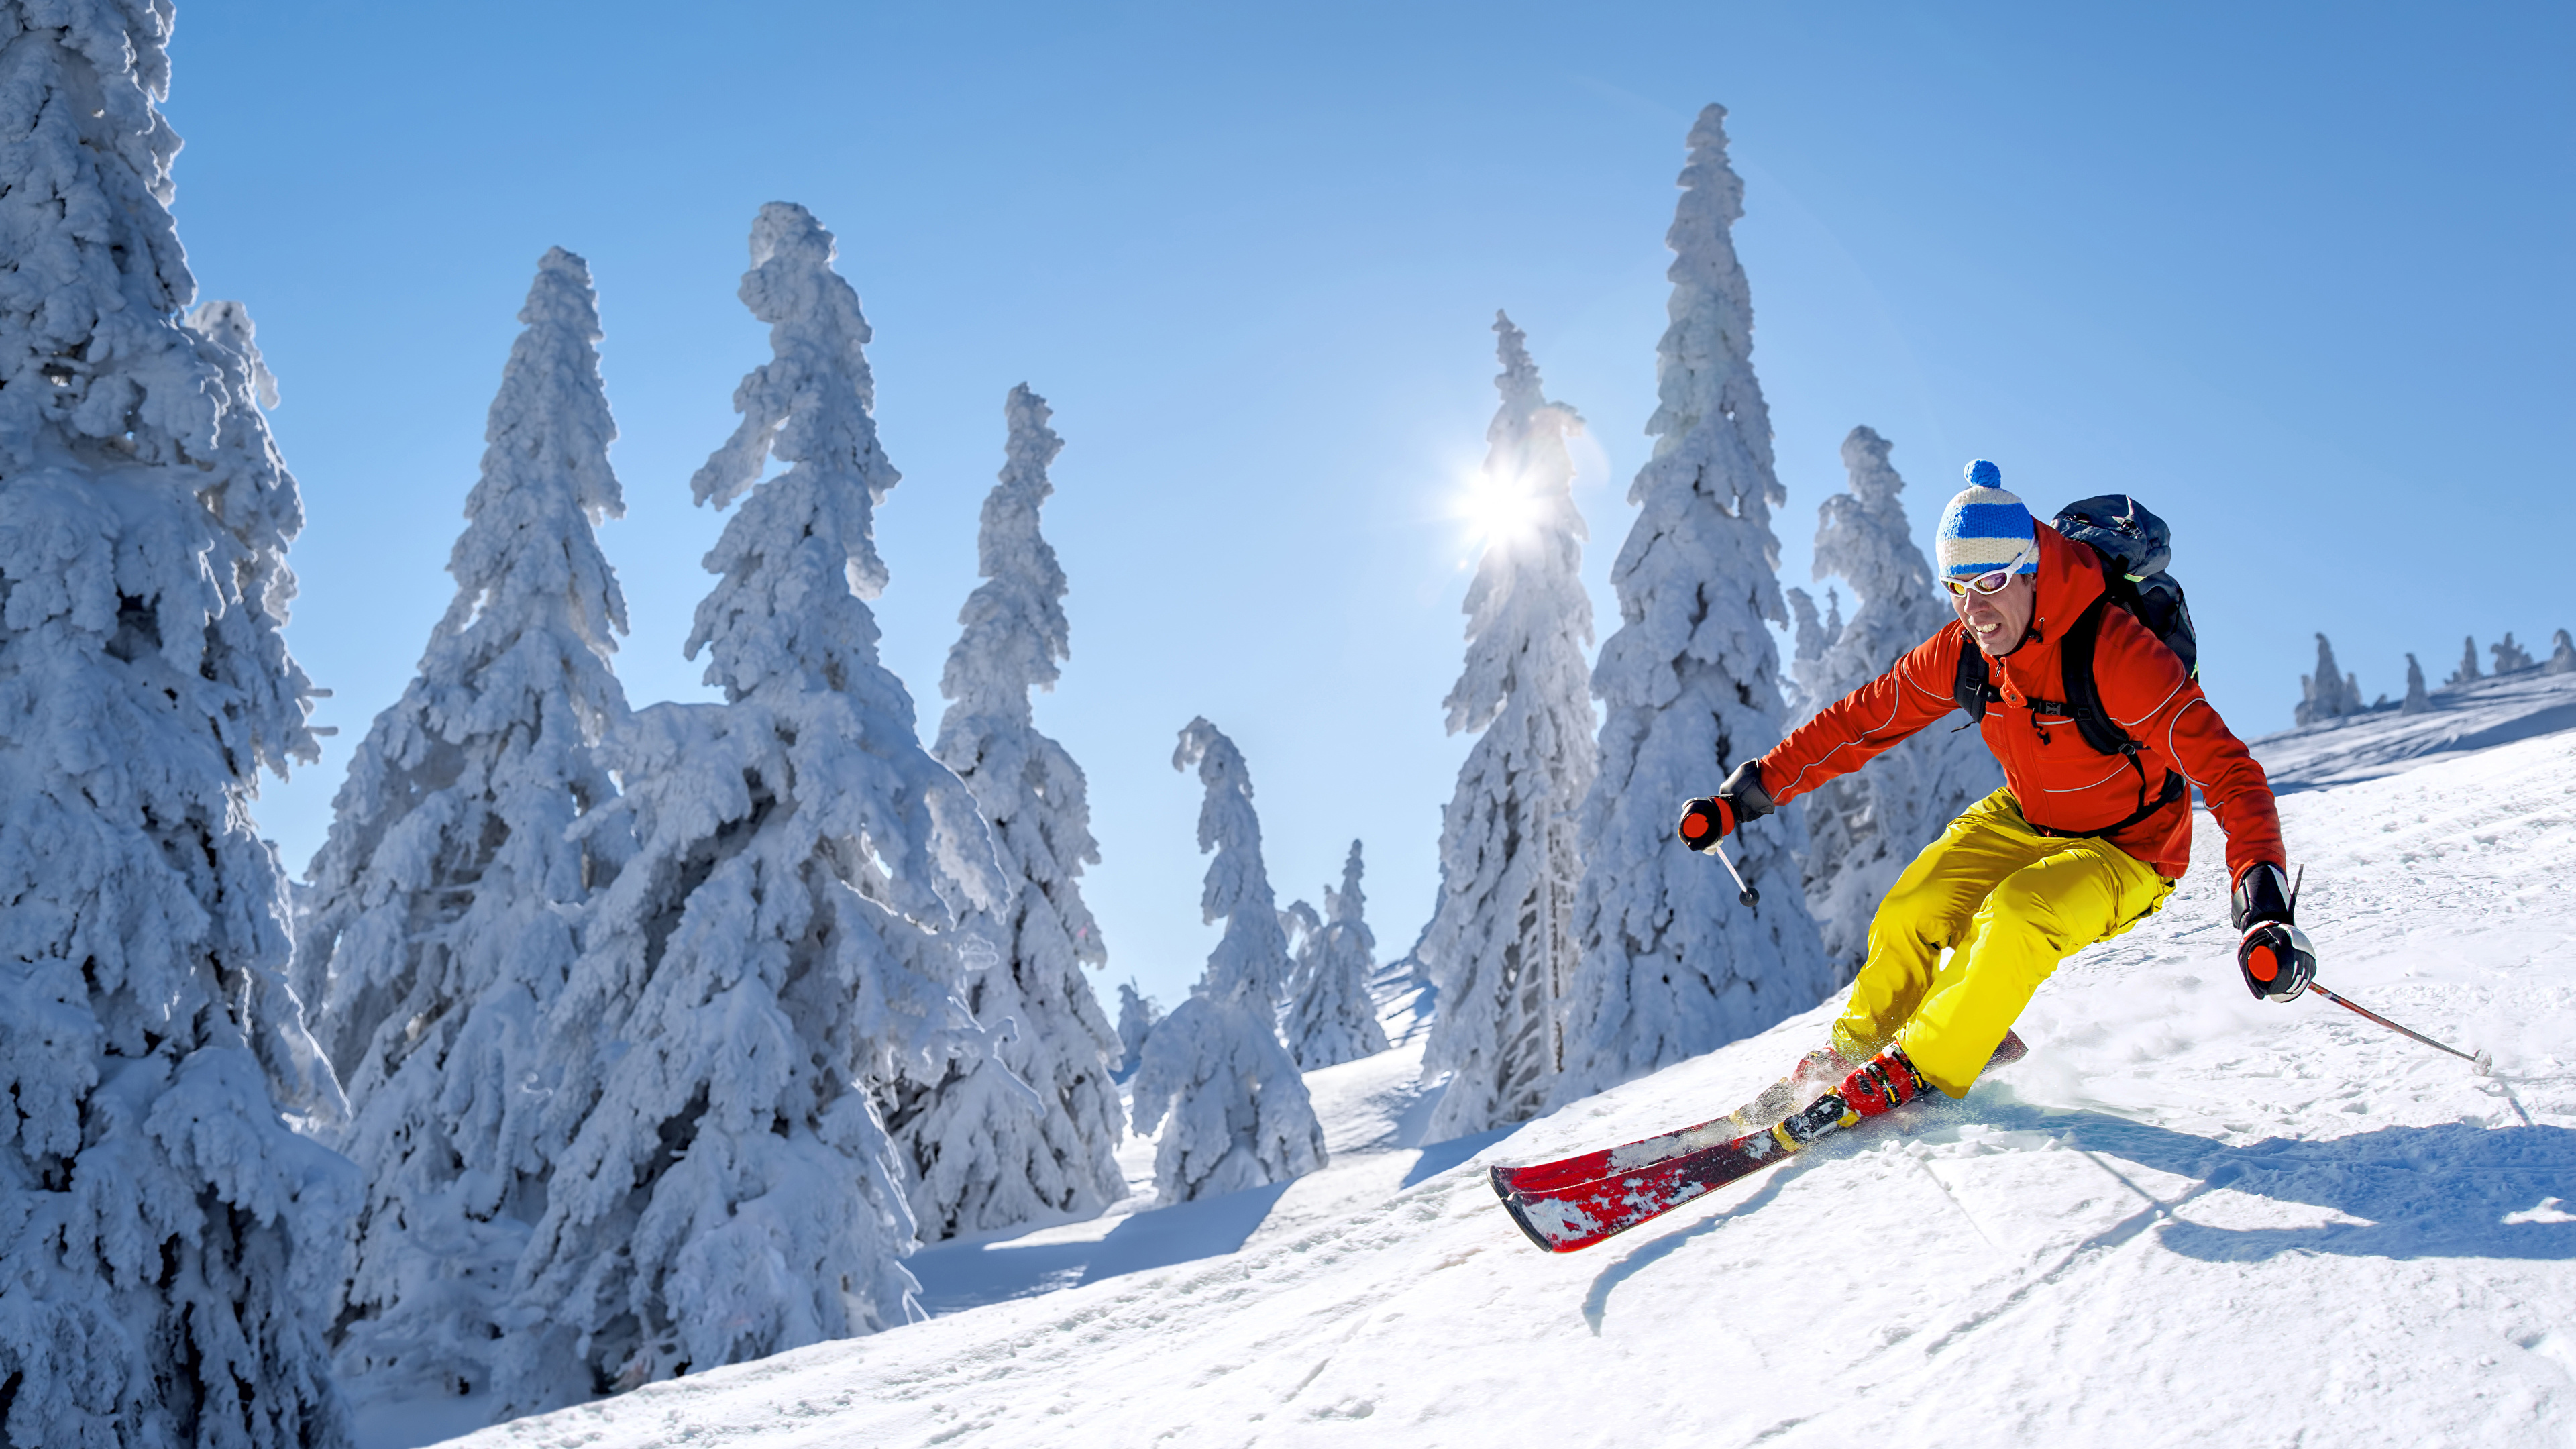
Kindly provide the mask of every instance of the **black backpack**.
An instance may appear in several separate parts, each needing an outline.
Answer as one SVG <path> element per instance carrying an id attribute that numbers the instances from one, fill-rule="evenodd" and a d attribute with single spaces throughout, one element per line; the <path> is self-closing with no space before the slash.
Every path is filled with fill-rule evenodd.
<path id="1" fill-rule="evenodd" d="M 2071 718 L 2086 744 L 2101 754 L 2124 756 L 2139 776 L 2139 807 L 2131 816 L 2110 826 L 2082 832 L 2033 827 L 2051 835 L 2109 835 L 2137 823 L 2188 792 L 2181 774 L 2169 770 L 2161 794 L 2149 798 L 2140 752 L 2143 747 L 2104 713 L 2092 669 L 2103 610 L 2117 606 L 2134 616 L 2177 655 L 2190 677 L 2196 677 L 2196 636 L 2181 585 L 2166 570 L 2172 556 L 2170 529 L 2163 520 L 2127 495 L 2107 495 L 2082 500 L 2061 510 L 2052 523 L 2063 536 L 2090 547 L 2102 564 L 2109 587 L 2074 619 L 2060 639 L 2066 701 L 2031 699 L 2033 711 Z M 1953 695 L 1974 724 L 2001 695 L 1990 681 L 1985 653 L 1972 643 L 1962 649 Z"/>

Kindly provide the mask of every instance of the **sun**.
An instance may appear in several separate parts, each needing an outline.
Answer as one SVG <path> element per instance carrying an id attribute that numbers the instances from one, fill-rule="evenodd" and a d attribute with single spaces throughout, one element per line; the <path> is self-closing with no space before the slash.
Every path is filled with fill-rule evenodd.
<path id="1" fill-rule="evenodd" d="M 1464 478 L 1452 502 L 1451 513 L 1465 524 L 1473 543 L 1479 548 L 1512 544 L 1534 534 L 1541 515 L 1541 501 L 1520 477 L 1500 478 L 1481 468 Z"/>

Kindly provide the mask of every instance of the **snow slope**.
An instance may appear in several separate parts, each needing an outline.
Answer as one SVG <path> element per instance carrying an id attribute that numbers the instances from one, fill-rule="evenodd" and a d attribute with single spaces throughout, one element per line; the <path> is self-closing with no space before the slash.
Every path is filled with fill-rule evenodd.
<path id="1" fill-rule="evenodd" d="M 1555 1259 L 1534 1251 L 1493 1203 L 1475 1163 L 1547 1157 L 1671 1127 L 1742 1100 L 1820 1034 L 1829 1006 L 1501 1135 L 1426 1150 L 1405 1146 L 1404 1062 L 1419 1043 L 1310 1076 L 1317 1112 L 1335 1126 L 1330 1168 L 1284 1186 L 1164 1211 L 1233 1216 L 1165 1264 L 984 1306 L 485 1430 L 469 1446 L 1145 1445 L 1894 1444 L 2567 1445 L 2576 1435 L 2576 767 L 2576 733 L 2558 733 L 2282 800 L 2326 983 L 2426 1033 L 2495 1052 L 2492 1079 L 2313 998 L 2278 1006 L 2249 999 L 2231 964 L 2213 828 L 2200 833 L 2201 865 L 2161 915 L 2066 964 L 2021 1023 L 2034 1051 L 1905 1138 L 1831 1144 L 1588 1252 Z"/>

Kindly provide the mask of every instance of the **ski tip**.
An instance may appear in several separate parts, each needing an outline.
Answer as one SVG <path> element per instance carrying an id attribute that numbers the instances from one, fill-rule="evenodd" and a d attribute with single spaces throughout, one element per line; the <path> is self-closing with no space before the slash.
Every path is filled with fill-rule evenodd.
<path id="1" fill-rule="evenodd" d="M 1510 1178 L 1511 1169 L 1501 1164 L 1490 1164 L 1488 1168 L 1489 1185 L 1499 1199 L 1509 1203 L 1513 1196 Z"/>
<path id="2" fill-rule="evenodd" d="M 1536 1248 L 1553 1255 L 1571 1251 L 1586 1244 L 1580 1242 L 1567 1244 L 1553 1241 L 1533 1224 L 1527 1215 L 1523 1200 L 1506 1192 L 1501 1198 L 1502 1204 L 1516 1225 Z"/>

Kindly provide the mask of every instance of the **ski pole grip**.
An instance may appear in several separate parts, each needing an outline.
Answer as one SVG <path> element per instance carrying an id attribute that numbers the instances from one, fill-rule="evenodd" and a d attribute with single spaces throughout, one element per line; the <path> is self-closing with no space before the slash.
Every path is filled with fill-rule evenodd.
<path id="1" fill-rule="evenodd" d="M 1735 823 L 1732 811 L 1723 800 L 1710 797 L 1699 797 L 1688 801 L 1677 825 L 1677 836 L 1688 848 L 1704 852 L 1714 849 L 1719 841 L 1733 830 Z"/>

